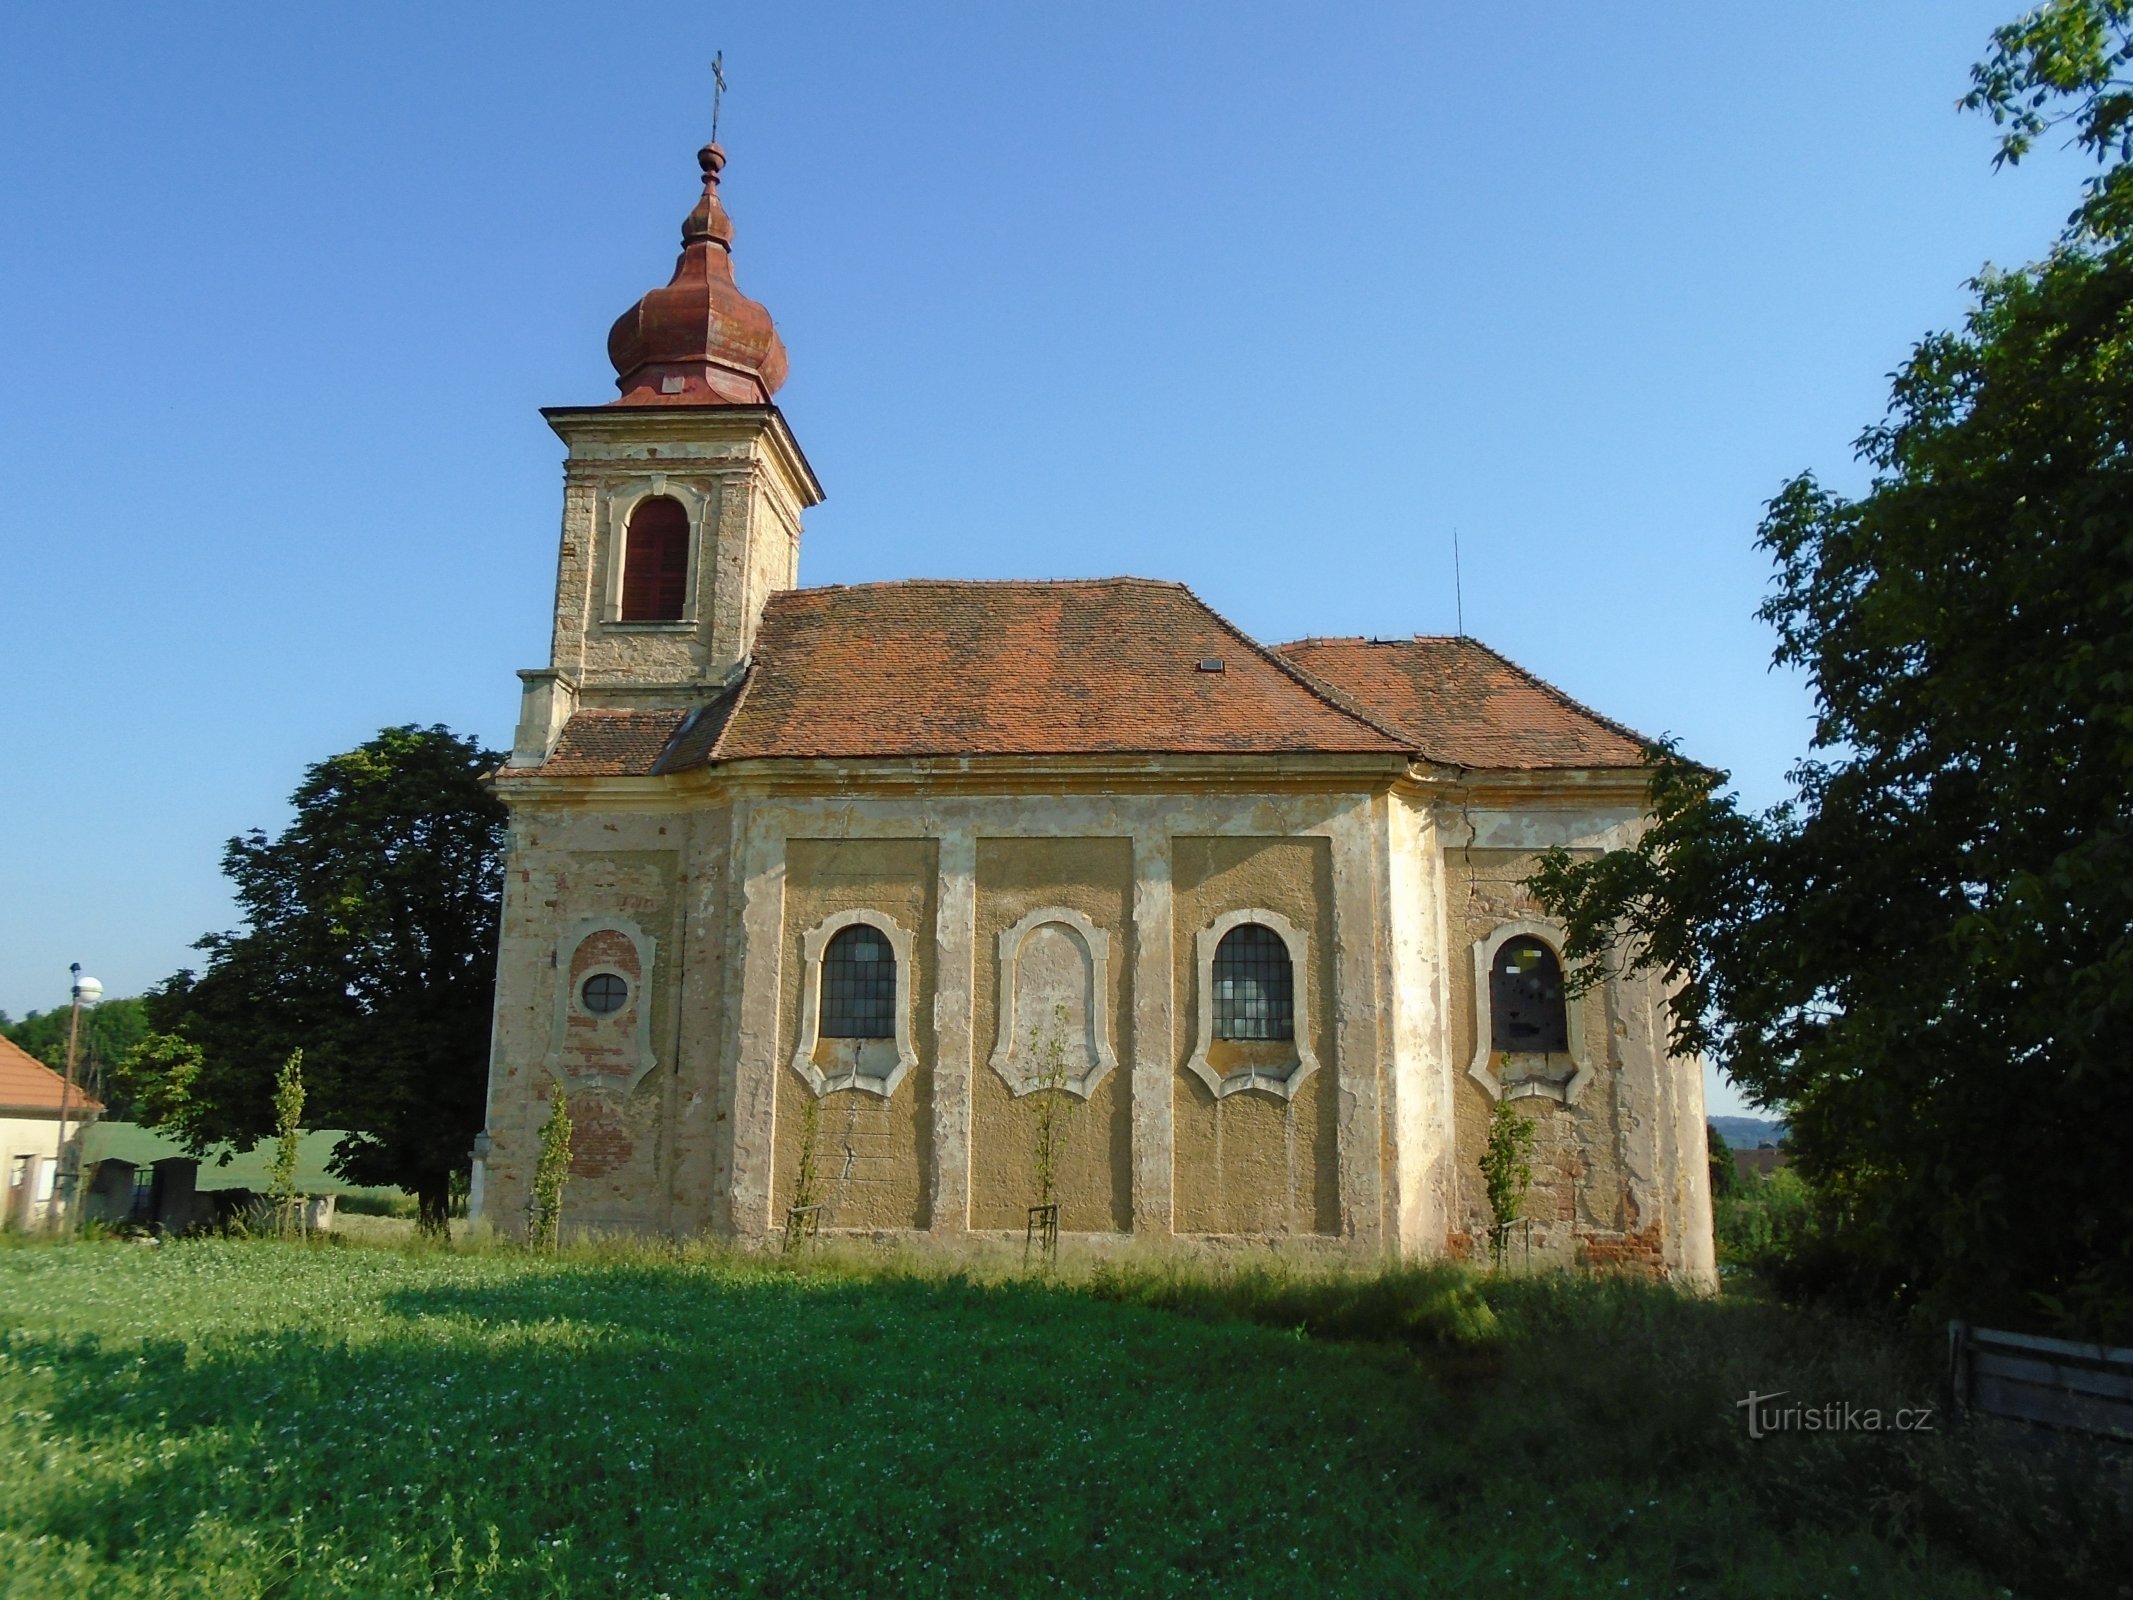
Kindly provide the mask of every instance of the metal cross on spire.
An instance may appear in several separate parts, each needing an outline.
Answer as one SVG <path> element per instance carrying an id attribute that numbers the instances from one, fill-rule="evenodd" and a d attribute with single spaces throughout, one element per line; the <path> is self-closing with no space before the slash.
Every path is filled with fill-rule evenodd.
<path id="1" fill-rule="evenodd" d="M 712 68 L 714 83 L 713 115 L 711 125 L 711 142 L 715 144 L 718 138 L 718 129 L 723 93 L 726 87 L 722 64 L 723 54 L 721 50 L 715 53 Z"/>

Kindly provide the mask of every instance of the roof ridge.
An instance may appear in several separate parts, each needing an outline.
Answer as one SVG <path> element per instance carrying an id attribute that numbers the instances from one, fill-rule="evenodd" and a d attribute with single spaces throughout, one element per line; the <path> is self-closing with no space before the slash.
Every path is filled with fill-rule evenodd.
<path id="1" fill-rule="evenodd" d="M 1367 643 L 1368 639 L 1362 635 L 1340 636 L 1309 635 L 1286 641 L 1269 647 L 1279 653 L 1306 646 L 1330 644 L 1354 644 Z"/>
<path id="2" fill-rule="evenodd" d="M 866 590 L 938 587 L 967 588 L 1049 588 L 1119 586 L 1174 589 L 1190 593 L 1189 587 L 1180 581 L 1123 574 L 1092 577 L 1019 578 L 994 578 L 914 577 L 871 580 L 865 582 L 813 585 L 773 591 L 771 599 L 787 595 L 812 595 Z"/>
<path id="3" fill-rule="evenodd" d="M 1660 742 L 1596 710 L 1479 639 L 1459 634 L 1453 642 L 1469 645 L 1487 655 L 1561 703 L 1635 743 L 1643 750 L 1658 749 Z"/>
<path id="4" fill-rule="evenodd" d="M 1275 648 L 1278 655 L 1289 649 L 1313 645 L 1350 644 L 1368 647 L 1382 642 L 1397 644 L 1408 642 L 1400 639 L 1379 640 L 1369 636 L 1309 636 Z M 1411 746 L 1417 755 L 1435 764 L 1465 769 L 1466 763 L 1442 754 L 1432 748 L 1425 734 L 1418 730 L 1412 733 L 1402 732 L 1397 736 Z M 1318 680 L 1298 663 L 1290 663 L 1295 670 Z"/>
<path id="5" fill-rule="evenodd" d="M 1379 721 L 1325 682 L 1285 657 L 1277 650 L 1256 640 L 1187 585 L 1182 583 L 1176 586 L 1224 630 L 1240 641 L 1270 665 L 1337 712 L 1363 725 L 1411 753 L 1420 753 L 1416 741 L 1406 734 Z"/>
<path id="6" fill-rule="evenodd" d="M 722 748 L 744 707 L 748 693 L 758 676 L 754 651 L 750 651 L 736 682 L 730 688 L 730 700 L 724 719 L 701 759 L 700 765 L 711 766 L 723 759 Z M 704 707 L 705 712 L 718 703 L 719 696 L 713 696 Z"/>

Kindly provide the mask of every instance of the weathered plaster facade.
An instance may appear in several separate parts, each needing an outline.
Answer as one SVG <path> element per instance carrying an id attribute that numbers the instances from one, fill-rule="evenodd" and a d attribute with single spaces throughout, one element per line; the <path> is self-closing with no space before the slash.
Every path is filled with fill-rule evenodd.
<path id="1" fill-rule="evenodd" d="M 1473 950 L 1503 924 L 1536 925 L 1518 878 L 1548 843 L 1589 850 L 1638 827 L 1636 790 L 1603 809 L 1479 813 L 1403 771 L 1345 775 L 1298 765 L 1261 791 L 1231 787 L 1244 773 L 1167 773 L 1154 762 L 984 774 L 964 763 L 660 778 L 513 781 L 514 820 L 483 1194 L 491 1221 L 517 1226 L 547 1095 L 564 1085 L 579 1127 L 570 1214 L 580 1228 L 767 1236 L 781 1229 L 800 1155 L 803 1098 L 819 1094 L 798 1066 L 807 937 L 836 913 L 873 911 L 911 936 L 899 997 L 915 1062 L 887 1095 L 857 1086 L 820 1093 L 816 1155 L 828 1228 L 941 1235 L 1021 1230 L 1032 1197 L 1033 1106 L 994 1065 L 1006 970 L 1000 935 L 1039 911 L 1070 911 L 1104 936 L 1103 989 L 1080 995 L 1074 1035 L 1094 1010 L 1118 1065 L 1072 1101 L 1060 1170 L 1066 1233 L 1316 1239 L 1413 1256 L 1470 1251 L 1487 1226 L 1477 1167 L 1492 1095 L 1470 1070 L 1479 1023 Z M 1665 1056 L 1658 996 L 1639 980 L 1609 982 L 1579 1000 L 1590 1078 L 1572 1101 L 1525 1095 L 1542 1128 L 1532 1212 L 1536 1255 L 1564 1261 L 1629 1259 L 1698 1280 L 1710 1273 L 1699 1066 Z M 1291 1092 L 1261 1084 L 1219 1095 L 1190 1067 L 1202 1022 L 1200 936 L 1228 913 L 1273 910 L 1309 938 L 1298 986 L 1316 1070 Z M 631 974 L 633 997 L 598 1043 L 570 992 L 599 967 Z M 1294 1062 L 1295 1046 L 1213 1041 L 1207 1063 L 1225 1078 Z M 1469 843 L 1516 828 L 1520 849 Z M 827 1074 L 838 1040 L 805 1053 Z"/>
<path id="2" fill-rule="evenodd" d="M 1405 1258 L 1473 1251 L 1487 1224 L 1476 1162 L 1494 1098 L 1508 1094 L 1540 1124 L 1533 1252 L 1544 1260 L 1624 1263 L 1702 1283 L 1713 1276 L 1699 1064 L 1665 1054 L 1659 997 L 1645 981 L 1611 981 L 1571 1003 L 1570 1050 L 1530 1059 L 1490 1048 L 1486 964 L 1509 936 L 1560 941 L 1520 884 L 1541 850 L 1595 851 L 1636 836 L 1645 790 L 1632 739 L 1465 641 L 1416 642 L 1495 678 L 1487 728 L 1505 762 L 1448 757 L 1368 699 L 1246 639 L 1171 585 L 922 585 L 797 592 L 801 515 L 821 494 L 780 413 L 766 403 L 644 403 L 626 375 L 624 403 L 547 413 L 568 448 L 551 663 L 527 674 L 516 746 L 497 783 L 513 814 L 480 1192 L 487 1221 L 519 1229 L 548 1098 L 567 1092 L 577 1128 L 567 1222 L 576 1228 L 769 1240 L 804 1197 L 826 1230 L 945 1239 L 1022 1233 L 1035 1195 L 1036 1107 L 1059 1096 L 1061 1228 L 1071 1238 L 1274 1241 Z M 1220 1037 L 1209 985 L 1224 934 L 1246 924 L 1280 943 L 1294 982 L 1288 1037 Z M 626 530 L 638 502 L 663 494 L 686 509 L 691 537 L 680 616 L 625 621 Z M 831 1032 L 825 966 L 841 933 L 859 927 L 894 959 L 893 1015 L 866 1037 Z M 1631 755 L 1580 751 L 1580 717 Z M 1076 607 L 1153 620 L 1086 625 Z"/>

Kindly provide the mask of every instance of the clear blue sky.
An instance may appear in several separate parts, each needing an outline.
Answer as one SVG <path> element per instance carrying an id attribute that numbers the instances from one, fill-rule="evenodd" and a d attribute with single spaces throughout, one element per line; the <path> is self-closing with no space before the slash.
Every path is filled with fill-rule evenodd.
<path id="1" fill-rule="evenodd" d="M 1260 638 L 1452 630 L 1451 530 L 1462 530 L 1467 629 L 1604 711 L 1731 770 L 1749 800 L 1776 799 L 1808 729 L 1801 686 L 1766 671 L 1770 639 L 1752 619 L 1768 570 L 1750 543 L 1763 500 L 1800 468 L 1855 487 L 1850 448 L 1913 339 L 1960 316 L 1970 274 L 2040 254 L 2073 202 L 2078 170 L 2060 154 L 1995 174 L 1989 125 L 1952 109 L 1989 31 L 2018 0 L 1765 6 L 831 5 L 32 7 L 13 14 L 0 64 L 0 569 L 0 1006 L 15 1014 L 64 1001 L 70 959 L 130 994 L 190 960 L 189 941 L 234 919 L 217 863 L 229 834 L 281 824 L 302 767 L 395 722 L 439 723 L 508 743 L 521 668 L 545 663 L 561 454 L 535 408 L 609 399 L 608 323 L 669 271 L 708 118 L 708 56 L 723 47 L 739 282 L 777 315 L 793 360 L 781 402 L 831 496 L 809 521 L 802 581 L 1127 572 L 1182 579 Z"/>

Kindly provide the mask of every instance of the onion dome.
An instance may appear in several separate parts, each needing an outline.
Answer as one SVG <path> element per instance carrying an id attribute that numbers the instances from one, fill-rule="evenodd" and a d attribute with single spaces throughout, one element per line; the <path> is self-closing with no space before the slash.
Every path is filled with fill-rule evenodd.
<path id="1" fill-rule="evenodd" d="M 682 227 L 682 252 L 670 283 L 645 295 L 612 326 L 607 350 L 618 375 L 619 405 L 686 404 L 766 404 L 787 375 L 787 355 L 768 311 L 735 287 L 731 259 L 732 225 L 718 195 L 719 176 L 727 157 L 716 142 L 698 151 L 704 192 Z"/>

